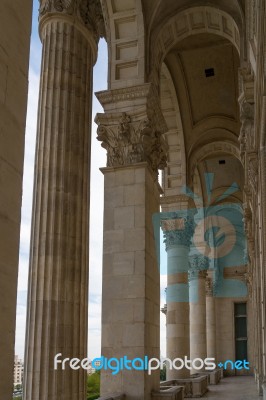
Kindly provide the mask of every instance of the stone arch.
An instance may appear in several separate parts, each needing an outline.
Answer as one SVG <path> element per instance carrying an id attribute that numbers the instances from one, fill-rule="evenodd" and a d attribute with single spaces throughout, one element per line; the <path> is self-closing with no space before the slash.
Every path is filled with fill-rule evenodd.
<path id="1" fill-rule="evenodd" d="M 142 84 L 144 83 L 145 71 L 145 65 L 144 26 L 144 20 L 141 0 L 103 0 L 102 5 L 106 28 L 106 33 L 108 45 L 108 83 L 109 89 L 113 89 Z"/>
<path id="2" fill-rule="evenodd" d="M 192 181 L 195 169 L 200 162 L 209 156 L 214 155 L 223 154 L 227 154 L 231 155 L 235 157 L 242 163 L 240 155 L 240 151 L 237 145 L 232 142 L 217 141 L 202 146 L 195 149 L 191 154 L 189 158 L 189 175 Z"/>
<path id="3" fill-rule="evenodd" d="M 186 158 L 184 138 L 183 130 L 178 101 L 171 75 L 166 65 L 163 62 L 160 75 L 160 89 L 161 109 L 168 129 L 165 135 L 169 147 L 168 154 L 168 161 L 167 166 L 163 172 L 163 184 L 165 196 L 169 196 L 179 194 L 180 188 L 186 185 Z"/>
<path id="4" fill-rule="evenodd" d="M 151 54 L 151 61 L 149 71 L 151 80 L 158 86 L 159 80 L 159 75 L 160 67 L 164 59 L 171 49 L 178 43 L 190 36 L 205 33 L 210 33 L 225 38 L 234 45 L 240 55 L 240 35 L 238 26 L 232 17 L 228 13 L 216 8 L 208 6 L 200 6 L 189 8 L 177 14 L 168 20 L 156 34 L 152 37 L 150 46 L 154 49 Z"/>

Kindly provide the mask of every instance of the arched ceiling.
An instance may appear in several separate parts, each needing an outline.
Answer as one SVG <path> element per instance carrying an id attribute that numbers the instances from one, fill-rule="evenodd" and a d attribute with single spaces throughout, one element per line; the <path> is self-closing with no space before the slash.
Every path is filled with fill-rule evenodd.
<path id="1" fill-rule="evenodd" d="M 209 201 L 205 185 L 205 178 L 206 174 L 213 174 L 213 183 L 211 189 L 210 203 L 213 204 L 220 198 L 222 202 L 238 202 L 243 200 L 243 193 L 244 181 L 243 168 L 241 162 L 235 157 L 231 155 L 221 153 L 219 156 L 215 155 L 207 158 L 199 162 L 197 169 L 199 174 L 202 187 L 203 201 L 205 206 L 209 205 Z M 230 194 L 229 188 L 233 186 L 240 189 L 232 190 Z M 224 195 L 227 191 L 229 196 Z"/>
<path id="2" fill-rule="evenodd" d="M 231 15 L 237 24 L 240 30 L 244 19 L 244 0 L 211 0 L 207 1 L 187 0 L 142 0 L 143 7 L 146 24 L 147 28 L 150 33 L 154 30 L 159 30 L 162 24 L 173 15 L 187 8 L 198 6 L 210 6 L 215 7 L 224 11 Z"/>
<path id="3" fill-rule="evenodd" d="M 201 185 L 205 205 L 208 201 L 204 184 L 205 174 L 214 174 L 214 183 L 211 194 L 217 199 L 234 183 L 240 188 L 224 201 L 242 201 L 243 181 L 243 168 L 239 158 L 239 147 L 238 138 L 240 129 L 238 95 L 238 81 L 239 55 L 235 46 L 226 39 L 210 33 L 202 33 L 197 35 L 190 36 L 176 44 L 167 55 L 164 61 L 170 74 L 175 90 L 179 105 L 187 162 L 187 182 L 190 186 L 194 180 L 195 166 L 195 161 Z"/>
<path id="4" fill-rule="evenodd" d="M 239 130 L 238 81 L 239 57 L 235 48 L 231 43 L 214 35 L 206 34 L 199 34 L 201 35 L 192 36 L 179 43 L 166 57 L 165 62 L 171 74 L 175 87 L 180 108 L 185 140 L 186 153 L 189 154 L 194 147 L 209 142 L 223 139 L 237 141 Z"/>

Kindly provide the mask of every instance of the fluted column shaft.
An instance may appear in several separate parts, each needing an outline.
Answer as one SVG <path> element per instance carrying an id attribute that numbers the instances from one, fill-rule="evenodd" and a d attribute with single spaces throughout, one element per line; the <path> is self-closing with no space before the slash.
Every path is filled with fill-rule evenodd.
<path id="1" fill-rule="evenodd" d="M 216 360 L 216 321 L 215 302 L 215 298 L 213 294 L 213 285 L 210 279 L 211 278 L 207 278 L 206 283 L 206 326 L 207 348 L 207 357 L 210 358 L 215 358 Z"/>
<path id="2" fill-rule="evenodd" d="M 194 231 L 194 224 L 193 217 L 189 218 L 181 218 L 162 220 L 162 228 L 164 233 L 167 255 L 167 294 L 166 299 L 167 303 L 166 326 L 166 345 L 167 357 L 172 361 L 177 358 L 185 359 L 185 357 L 189 358 L 190 350 L 189 325 L 189 288 L 188 281 L 189 259 L 189 252 L 191 239 Z M 168 368 L 167 362 L 167 380 L 188 378 L 190 374 L 189 369 L 185 368 L 179 370 Z"/>
<path id="3" fill-rule="evenodd" d="M 61 352 L 63 357 L 84 359 L 87 355 L 88 256 L 89 188 L 90 160 L 90 136 L 92 92 L 92 70 L 94 58 L 90 42 L 68 19 L 52 17 L 42 27 L 43 54 L 40 87 L 33 212 L 29 281 L 28 308 L 26 340 L 24 400 L 80 400 L 86 398 L 86 372 L 82 369 L 74 371 L 67 366 L 65 370 L 54 370 L 54 356 Z"/>
<path id="4" fill-rule="evenodd" d="M 206 291 L 205 287 L 206 281 L 206 277 L 208 266 L 208 260 L 204 256 L 198 255 L 200 256 L 190 257 L 189 286 L 189 292 L 190 308 L 189 312 L 190 316 L 190 359 L 194 361 L 197 357 L 203 360 L 206 358 L 207 351 L 206 346 Z M 197 370 L 192 369 L 192 373 L 196 373 Z M 200 367 L 200 363 L 196 363 L 197 367 Z"/>
<path id="5" fill-rule="evenodd" d="M 261 203 L 263 208 L 262 212 L 263 216 L 262 228 L 260 232 L 263 244 L 262 246 L 263 248 L 262 254 L 263 256 L 261 266 L 261 277 L 260 275 L 261 283 L 261 303 L 262 307 L 261 308 L 262 312 L 261 316 L 262 324 L 261 328 L 262 344 L 262 369 L 264 388 L 264 395 L 266 398 L 266 306 L 265 308 L 266 300 L 266 275 L 265 271 L 266 261 L 266 203 L 266 189 L 265 185 L 266 179 L 266 146 L 260 150 L 261 168 L 261 177 L 260 181 L 261 187 Z M 266 99 L 264 105 L 264 135 L 266 135 L 265 131 L 266 129 Z M 264 138 L 264 142 L 266 141 Z"/>

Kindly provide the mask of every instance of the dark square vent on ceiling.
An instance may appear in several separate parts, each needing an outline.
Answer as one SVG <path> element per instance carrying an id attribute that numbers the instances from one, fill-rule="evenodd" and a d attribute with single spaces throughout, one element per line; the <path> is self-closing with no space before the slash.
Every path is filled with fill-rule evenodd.
<path id="1" fill-rule="evenodd" d="M 225 160 L 219 160 L 219 164 L 222 165 L 224 165 L 226 163 Z"/>
<path id="2" fill-rule="evenodd" d="M 206 78 L 211 77 L 215 75 L 214 70 L 214 68 L 209 68 L 205 69 L 205 74 Z"/>

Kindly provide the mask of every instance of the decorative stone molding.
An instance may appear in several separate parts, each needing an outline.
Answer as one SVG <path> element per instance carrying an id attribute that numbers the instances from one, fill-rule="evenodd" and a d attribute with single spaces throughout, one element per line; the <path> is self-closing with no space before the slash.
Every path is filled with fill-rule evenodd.
<path id="1" fill-rule="evenodd" d="M 111 167 L 135 164 L 141 162 L 147 162 L 157 175 L 159 169 L 163 169 L 167 166 L 168 145 L 163 134 L 168 130 L 160 107 L 160 100 L 152 84 L 146 84 L 135 87 L 131 87 L 106 91 L 97 93 L 97 97 L 103 106 L 106 112 L 105 114 L 97 114 L 95 121 L 98 124 L 97 139 L 102 142 L 102 147 L 107 150 L 107 166 Z"/>
<path id="2" fill-rule="evenodd" d="M 100 91 L 96 93 L 96 96 L 99 101 L 103 106 L 112 103 L 121 102 L 132 100 L 134 100 L 148 96 L 150 91 L 150 84 L 146 84 L 142 85 L 138 85 L 128 88 L 122 88 L 111 90 L 104 91 Z"/>
<path id="3" fill-rule="evenodd" d="M 245 281 L 247 285 L 248 291 L 248 296 L 251 301 L 252 297 L 252 288 L 253 284 L 252 275 L 250 272 L 248 272 L 244 274 Z"/>
<path id="4" fill-rule="evenodd" d="M 98 41 L 100 37 L 105 37 L 105 28 L 101 5 L 100 0 L 80 0 L 82 1 L 74 0 L 40 0 L 39 18 L 40 20 L 49 14 L 59 14 L 77 17 L 84 27 L 92 33 L 96 41 Z"/>
<path id="5" fill-rule="evenodd" d="M 244 161 L 244 154 L 247 150 L 249 151 L 254 150 L 255 146 L 254 131 L 254 105 L 251 104 L 245 101 L 241 104 L 240 113 L 240 120 L 242 124 L 239 137 L 240 147 L 240 154 L 242 162 Z"/>
<path id="6" fill-rule="evenodd" d="M 166 251 L 171 247 L 178 245 L 183 245 L 189 247 L 194 233 L 195 225 L 194 218 L 191 216 L 185 216 L 181 218 L 179 217 L 172 219 L 166 219 L 161 221 L 161 225 L 163 232 L 164 238 L 164 242 L 166 246 Z"/>
<path id="7" fill-rule="evenodd" d="M 239 98 L 239 103 L 241 104 L 244 99 L 250 103 L 254 103 L 254 74 L 253 72 L 250 64 L 248 64 L 239 69 L 239 91 L 241 94 Z"/>
<path id="8" fill-rule="evenodd" d="M 259 161 L 258 160 L 258 156 L 257 152 L 251 152 L 247 154 L 247 161 L 248 181 L 250 184 L 254 192 L 257 193 L 258 187 L 258 165 Z"/>
<path id="9" fill-rule="evenodd" d="M 243 206 L 244 212 L 244 223 L 245 233 L 248 240 L 248 254 L 245 255 L 246 261 L 250 262 L 250 260 L 253 260 L 255 256 L 255 244 L 254 240 L 255 234 L 253 227 L 253 223 L 252 212 L 248 204 L 244 202 Z"/>
<path id="10" fill-rule="evenodd" d="M 140 113 L 150 119 L 157 130 L 163 133 L 167 132 L 168 129 L 163 115 L 161 109 L 160 99 L 154 85 L 147 83 L 146 84 L 110 90 L 102 91 L 95 93 L 97 98 L 103 107 L 106 113 L 118 113 L 118 111 L 127 112 L 129 108 L 132 119 L 140 120 Z M 104 125 L 104 118 L 100 113 L 96 115 L 96 124 L 103 123 Z M 108 119 L 108 115 L 105 118 Z"/>
<path id="11" fill-rule="evenodd" d="M 167 154 L 168 146 L 162 133 L 157 131 L 151 119 L 145 118 L 141 121 L 134 124 L 130 116 L 126 113 L 122 113 L 118 123 L 115 127 L 111 128 L 101 124 L 98 126 L 97 133 L 97 140 L 102 141 L 102 147 L 107 150 L 107 166 L 112 167 L 133 164 L 143 162 L 148 162 L 153 171 L 157 173 L 158 169 L 164 169 L 167 162 Z"/>

